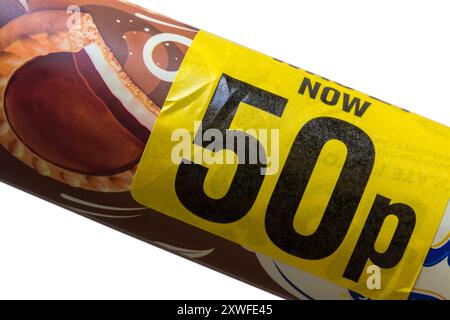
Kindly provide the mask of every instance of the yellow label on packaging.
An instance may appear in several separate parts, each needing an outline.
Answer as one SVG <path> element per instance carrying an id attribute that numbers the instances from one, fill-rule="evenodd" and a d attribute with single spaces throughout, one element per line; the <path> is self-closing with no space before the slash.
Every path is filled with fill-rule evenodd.
<path id="1" fill-rule="evenodd" d="M 132 194 L 137 201 L 155 210 L 239 244 L 244 247 L 323 278 L 373 299 L 407 299 L 415 283 L 442 218 L 450 196 L 450 129 L 446 127 L 323 78 L 204 32 L 199 32 L 188 52 L 154 129 L 132 186 Z"/>

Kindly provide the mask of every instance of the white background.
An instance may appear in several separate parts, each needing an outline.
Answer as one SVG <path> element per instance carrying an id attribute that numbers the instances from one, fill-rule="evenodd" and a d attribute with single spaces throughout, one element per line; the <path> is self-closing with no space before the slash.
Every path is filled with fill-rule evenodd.
<path id="1" fill-rule="evenodd" d="M 289 0 L 261 1 L 228 0 L 224 1 L 176 0 L 135 0 L 135 2 L 171 17 L 217 34 L 390 102 L 450 126 L 449 76 L 450 72 L 449 20 L 450 6 L 448 1 L 394 1 L 390 0 L 366 1 L 295 1 Z M 266 293 L 150 246 L 6 186 L 0 183 L 1 208 L 0 213 L 0 298 L 175 299 L 270 299 L 274 297 Z"/>

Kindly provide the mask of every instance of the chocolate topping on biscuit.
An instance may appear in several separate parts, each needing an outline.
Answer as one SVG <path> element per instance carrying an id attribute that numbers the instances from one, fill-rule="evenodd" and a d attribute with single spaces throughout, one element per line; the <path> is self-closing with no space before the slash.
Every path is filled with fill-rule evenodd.
<path id="1" fill-rule="evenodd" d="M 8 120 L 16 134 L 31 150 L 44 159 L 60 167 L 79 173 L 98 176 L 105 176 L 119 173 L 132 167 L 138 162 L 149 134 L 126 110 L 105 84 L 89 60 L 83 49 L 78 54 L 66 53 L 56 53 L 34 59 L 16 71 L 9 83 L 5 96 L 5 106 Z"/>

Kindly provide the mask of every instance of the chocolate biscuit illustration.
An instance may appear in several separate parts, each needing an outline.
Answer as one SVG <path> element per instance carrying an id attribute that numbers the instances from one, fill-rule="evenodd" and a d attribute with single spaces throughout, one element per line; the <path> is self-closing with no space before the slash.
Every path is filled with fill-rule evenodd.
<path id="1" fill-rule="evenodd" d="M 104 41 L 91 16 L 80 12 L 77 20 L 72 22 L 68 13 L 58 10 L 30 13 L 11 20 L 0 31 L 0 93 L 3 98 L 0 102 L 0 144 L 21 161 L 41 174 L 75 187 L 102 192 L 123 192 L 129 189 L 135 170 L 160 109 L 131 80 Z"/>

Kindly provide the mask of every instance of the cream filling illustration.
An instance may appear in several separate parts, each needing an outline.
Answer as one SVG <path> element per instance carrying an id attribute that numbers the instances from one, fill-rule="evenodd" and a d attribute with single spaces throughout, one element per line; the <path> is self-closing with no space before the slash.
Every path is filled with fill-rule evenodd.
<path id="1" fill-rule="evenodd" d="M 106 60 L 100 48 L 97 44 L 90 44 L 84 48 L 98 73 L 100 74 L 109 90 L 122 104 L 131 115 L 143 126 L 151 132 L 154 126 L 157 116 L 147 109 L 142 102 L 139 101 L 128 89 L 124 83 L 123 83 L 118 74 Z"/>

